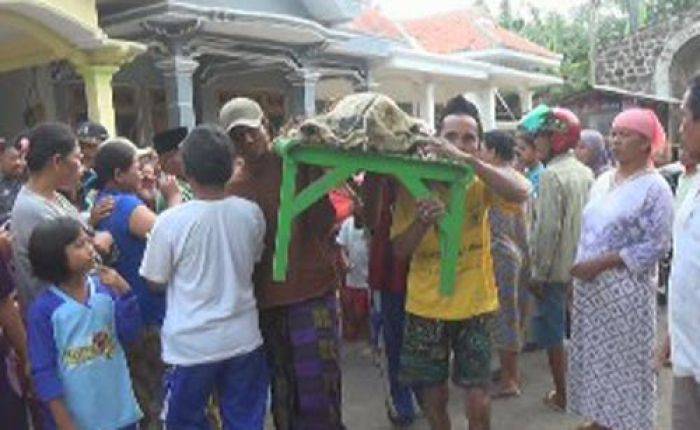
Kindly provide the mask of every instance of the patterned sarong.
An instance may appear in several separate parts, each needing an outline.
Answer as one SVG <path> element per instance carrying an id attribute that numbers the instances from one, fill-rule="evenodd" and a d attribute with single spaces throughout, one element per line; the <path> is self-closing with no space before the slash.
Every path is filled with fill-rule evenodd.
<path id="1" fill-rule="evenodd" d="M 338 430 L 343 429 L 341 418 L 341 381 L 337 324 L 337 300 L 333 291 L 320 298 L 308 300 L 301 303 L 261 311 L 261 326 L 269 362 L 272 368 L 272 412 L 276 430 Z"/>

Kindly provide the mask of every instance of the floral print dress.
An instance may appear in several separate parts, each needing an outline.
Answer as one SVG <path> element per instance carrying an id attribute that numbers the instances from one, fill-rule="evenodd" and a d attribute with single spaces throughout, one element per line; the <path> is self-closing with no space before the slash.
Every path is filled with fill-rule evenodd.
<path id="1" fill-rule="evenodd" d="M 581 415 L 602 425 L 617 430 L 651 430 L 655 428 L 656 417 L 655 406 L 657 385 L 654 363 L 656 324 L 656 300 L 657 264 L 670 247 L 673 212 L 673 198 L 669 187 L 658 173 L 651 171 L 641 172 L 615 185 L 615 171 L 607 171 L 597 180 L 591 191 L 590 199 L 583 213 L 582 231 L 576 262 L 584 262 L 611 252 L 618 252 L 624 262 L 624 266 L 604 272 L 590 282 L 574 280 L 571 337 L 569 345 L 568 411 Z"/>

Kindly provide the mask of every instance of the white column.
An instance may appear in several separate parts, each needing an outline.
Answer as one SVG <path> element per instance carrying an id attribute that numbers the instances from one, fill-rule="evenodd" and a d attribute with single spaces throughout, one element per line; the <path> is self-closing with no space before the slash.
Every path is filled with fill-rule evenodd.
<path id="1" fill-rule="evenodd" d="M 168 124 L 169 127 L 183 126 L 190 129 L 194 128 L 196 121 L 194 98 L 194 74 L 200 64 L 195 58 L 197 54 L 190 44 L 199 32 L 203 21 L 198 18 L 169 21 L 147 21 L 142 23 L 142 28 L 151 36 L 160 42 L 158 50 L 160 55 L 155 64 L 163 76 L 166 99 Z"/>
<path id="2" fill-rule="evenodd" d="M 408 83 L 407 81 L 407 86 L 408 84 L 410 89 L 409 91 L 408 100 L 411 104 L 411 114 L 413 117 L 420 118 L 421 116 L 421 104 L 422 104 L 420 95 L 422 91 L 422 85 L 414 82 Z"/>
<path id="3" fill-rule="evenodd" d="M 426 82 L 423 89 L 423 97 L 420 106 L 420 111 L 421 117 L 428 125 L 432 130 L 435 126 L 435 84 L 432 82 Z"/>
<path id="4" fill-rule="evenodd" d="M 488 87 L 483 90 L 471 93 L 465 97 L 472 99 L 477 106 L 481 119 L 483 130 L 488 131 L 496 128 L 496 100 L 495 95 L 496 91 L 496 87 Z"/>
<path id="5" fill-rule="evenodd" d="M 527 113 L 533 109 L 533 98 L 534 92 L 528 88 L 519 90 L 519 97 L 521 109 L 523 116 Z"/>
<path id="6" fill-rule="evenodd" d="M 303 118 L 308 118 L 316 115 L 316 86 L 322 74 L 312 69 L 303 68 L 288 75 L 287 78 L 291 86 L 292 94 L 288 105 L 290 117 L 295 117 L 299 116 Z"/>
<path id="7" fill-rule="evenodd" d="M 411 101 L 412 109 L 411 115 L 415 117 L 419 117 L 420 113 L 420 103 L 415 100 L 413 100 Z"/>
<path id="8" fill-rule="evenodd" d="M 374 72 L 370 69 L 365 72 L 364 77 L 360 77 L 359 81 L 357 80 L 353 82 L 353 90 L 355 93 L 366 92 L 376 92 L 380 84 L 374 79 Z"/>
<path id="9" fill-rule="evenodd" d="M 166 93 L 166 98 L 168 117 L 168 127 L 184 126 L 191 130 L 195 126 L 196 118 L 194 107 L 194 90 L 193 75 L 199 65 L 199 63 L 190 56 L 174 55 L 156 62 L 156 67 L 162 71 Z"/>

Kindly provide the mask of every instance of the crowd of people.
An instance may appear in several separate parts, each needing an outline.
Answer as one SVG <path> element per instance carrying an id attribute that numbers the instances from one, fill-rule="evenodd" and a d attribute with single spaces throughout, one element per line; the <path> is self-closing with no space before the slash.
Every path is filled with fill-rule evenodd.
<path id="1" fill-rule="evenodd" d="M 409 426 L 421 412 L 433 430 L 450 429 L 448 380 L 463 389 L 465 414 L 471 430 L 490 429 L 492 400 L 521 395 L 523 380 L 518 363 L 522 351 L 545 350 L 554 388 L 543 396 L 543 403 L 554 410 L 572 412 L 587 420 L 579 429 L 652 430 L 656 424 L 657 380 L 660 363 L 669 360 L 673 367 L 673 430 L 700 429 L 700 300 L 698 251 L 700 247 L 700 182 L 696 174 L 700 153 L 700 77 L 690 81 L 682 105 L 683 172 L 675 195 L 652 161 L 667 145 L 663 128 L 652 110 L 632 107 L 614 119 L 609 139 L 594 130 L 582 130 L 578 117 L 566 108 L 541 106 L 526 115 L 516 133 L 483 130 L 477 108 L 461 95 L 447 102 L 436 133 L 438 143 L 425 149 L 437 158 L 471 166 L 476 176 L 467 191 L 454 294 L 440 291 L 440 222 L 447 209 L 448 186 L 431 182 L 432 197 L 416 200 L 392 178 L 366 172 L 310 207 L 293 226 L 286 281 L 278 282 L 272 276 L 283 161 L 273 150 L 271 129 L 259 104 L 247 98 L 233 98 L 220 110 L 219 123 L 167 130 L 142 149 L 126 138 L 110 137 L 103 126 L 88 122 L 74 130 L 62 123 L 44 123 L 0 144 L 0 354 L 0 421 L 11 429 L 263 429 L 269 413 L 276 430 L 343 430 L 339 332 L 347 340 L 367 339 L 386 356 L 389 418 L 395 426 Z M 669 331 L 657 347 L 657 272 L 673 245 L 669 282 Z M 323 177 L 323 169 L 303 167 L 298 174 L 301 184 Z"/>

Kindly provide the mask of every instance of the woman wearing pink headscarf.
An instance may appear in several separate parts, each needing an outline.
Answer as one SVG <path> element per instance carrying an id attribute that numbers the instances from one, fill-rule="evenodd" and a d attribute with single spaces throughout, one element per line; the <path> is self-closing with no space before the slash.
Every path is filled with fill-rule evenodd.
<path id="1" fill-rule="evenodd" d="M 652 156 L 665 147 L 665 133 L 655 114 L 651 110 L 635 108 L 624 111 L 615 118 L 612 127 L 612 149 L 619 167 L 602 174 L 592 188 L 589 202 L 584 210 L 581 235 L 576 263 L 571 272 L 575 279 L 572 312 L 571 340 L 569 346 L 568 405 L 570 411 L 592 421 L 579 429 L 654 430 L 656 420 L 656 376 L 655 372 L 656 294 L 657 264 L 670 247 L 673 199 L 667 182 L 653 169 Z"/>

